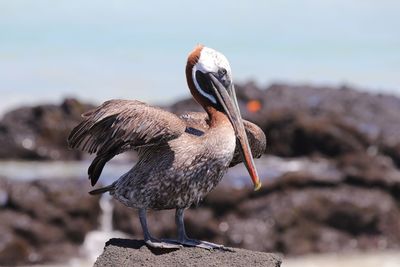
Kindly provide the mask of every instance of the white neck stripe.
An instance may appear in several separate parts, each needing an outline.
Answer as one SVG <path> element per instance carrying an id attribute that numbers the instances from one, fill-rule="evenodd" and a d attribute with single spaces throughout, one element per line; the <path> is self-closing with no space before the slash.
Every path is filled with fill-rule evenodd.
<path id="1" fill-rule="evenodd" d="M 207 93 L 203 91 L 198 83 L 196 78 L 195 76 L 196 70 L 197 72 L 197 68 L 198 67 L 194 66 L 192 72 L 192 79 L 198 92 L 205 97 L 211 101 L 212 103 L 217 104 L 217 102 L 214 96 Z"/>

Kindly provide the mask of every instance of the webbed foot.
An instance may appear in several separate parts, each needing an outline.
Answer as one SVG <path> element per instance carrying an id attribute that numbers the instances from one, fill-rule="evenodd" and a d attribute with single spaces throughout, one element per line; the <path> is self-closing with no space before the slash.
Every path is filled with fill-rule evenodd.
<path id="1" fill-rule="evenodd" d="M 231 251 L 231 252 L 235 251 L 231 248 L 226 247 L 222 245 L 216 244 L 211 242 L 198 240 L 186 238 L 185 239 L 179 240 L 168 240 L 168 242 L 172 242 L 178 244 L 189 247 L 196 247 L 205 249 L 209 250 L 213 250 L 217 249 L 227 251 Z"/>
<path id="2" fill-rule="evenodd" d="M 161 241 L 154 238 L 150 238 L 150 239 L 145 240 L 146 245 L 152 248 L 172 249 L 179 249 L 183 247 L 181 244 L 175 242 Z"/>

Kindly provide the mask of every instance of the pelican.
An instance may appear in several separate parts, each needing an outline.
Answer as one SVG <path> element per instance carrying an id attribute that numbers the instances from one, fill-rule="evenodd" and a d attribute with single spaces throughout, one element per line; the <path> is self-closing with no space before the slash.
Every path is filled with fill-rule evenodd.
<path id="1" fill-rule="evenodd" d="M 198 247 L 208 249 L 224 249 L 224 246 L 205 241 L 194 240 L 187 237 L 184 224 L 184 211 L 192 205 L 196 205 L 219 183 L 229 167 L 244 162 L 256 190 L 260 189 L 261 183 L 253 159 L 262 155 L 266 146 L 266 139 L 262 130 L 254 124 L 241 118 L 229 63 L 225 56 L 215 50 L 198 44 L 188 57 L 186 67 L 187 84 L 194 99 L 204 108 L 205 112 L 192 112 L 178 116 L 169 112 L 136 100 L 109 100 L 96 108 L 83 114 L 84 120 L 72 130 L 68 139 L 69 147 L 97 154 L 87 171 L 93 187 L 98 180 L 105 164 L 116 155 L 129 150 L 136 150 L 138 154 L 138 161 L 134 167 L 109 186 L 93 190 L 90 194 L 98 194 L 108 192 L 116 199 L 128 207 L 137 209 L 144 236 L 144 241 L 148 246 L 156 248 L 179 248 L 183 246 Z M 146 218 L 147 209 L 157 210 L 176 209 L 175 220 L 177 227 L 177 240 L 156 239 L 149 233 Z"/>

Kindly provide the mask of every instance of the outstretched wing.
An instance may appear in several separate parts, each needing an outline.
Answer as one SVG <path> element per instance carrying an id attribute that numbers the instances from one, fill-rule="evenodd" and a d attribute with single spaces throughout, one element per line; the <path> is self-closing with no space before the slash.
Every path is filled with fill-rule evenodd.
<path id="1" fill-rule="evenodd" d="M 143 146 L 153 145 L 161 142 L 165 142 L 176 138 L 182 134 L 186 129 L 186 125 L 184 121 L 175 115 L 171 113 L 135 100 L 111 100 L 105 102 L 98 107 L 83 114 L 84 121 L 73 129 L 68 138 L 68 143 L 70 147 L 91 153 L 96 153 L 96 156 L 88 170 L 89 177 L 92 185 L 95 185 L 100 175 L 105 164 L 116 155 L 130 149 L 134 149 Z"/>
<path id="2" fill-rule="evenodd" d="M 244 125 L 253 157 L 258 159 L 265 152 L 266 146 L 266 137 L 263 131 L 255 124 L 246 120 L 243 120 Z M 208 130 L 208 123 L 207 125 L 208 115 L 204 112 L 190 112 L 180 116 L 186 123 L 187 127 L 193 128 L 205 131 Z M 232 167 L 244 161 L 243 160 L 239 148 L 239 144 L 237 140 L 235 151 L 234 155 L 229 167 Z"/>

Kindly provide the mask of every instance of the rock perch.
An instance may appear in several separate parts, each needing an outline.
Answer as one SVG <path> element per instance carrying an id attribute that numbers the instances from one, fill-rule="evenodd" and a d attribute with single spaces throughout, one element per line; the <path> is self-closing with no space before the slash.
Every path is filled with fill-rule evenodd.
<path id="1" fill-rule="evenodd" d="M 280 267 L 282 260 L 278 255 L 269 253 L 259 252 L 235 248 L 233 252 L 216 250 L 214 251 L 209 251 L 201 248 L 185 247 L 181 249 L 149 249 L 143 241 L 124 239 L 112 239 L 107 242 L 103 253 L 98 258 L 94 265 L 96 267 L 119 266 L 166 266 L 231 266 L 250 266 L 255 267 L 259 266 L 268 267 Z"/>

